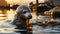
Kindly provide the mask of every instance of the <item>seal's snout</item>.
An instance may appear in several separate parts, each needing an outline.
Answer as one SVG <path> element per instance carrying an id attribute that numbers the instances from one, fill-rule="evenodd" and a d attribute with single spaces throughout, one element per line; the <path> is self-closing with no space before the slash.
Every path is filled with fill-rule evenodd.
<path id="1" fill-rule="evenodd" d="M 31 13 L 28 18 L 29 19 L 33 18 L 32 17 Z"/>
<path id="2" fill-rule="evenodd" d="M 25 16 L 27 19 L 31 19 L 32 17 L 33 16 L 29 13 L 26 13 Z"/>

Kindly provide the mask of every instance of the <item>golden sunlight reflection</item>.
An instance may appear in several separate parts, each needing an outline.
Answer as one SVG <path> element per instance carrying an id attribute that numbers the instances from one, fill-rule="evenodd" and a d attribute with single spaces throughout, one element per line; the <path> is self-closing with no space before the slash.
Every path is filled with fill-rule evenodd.
<path id="1" fill-rule="evenodd" d="M 16 11 L 12 9 L 8 10 L 6 10 L 5 13 L 5 15 L 1 9 L 0 12 L 0 23 L 3 23 L 5 19 L 6 21 L 7 19 L 10 20 L 8 19 L 12 20 L 13 19 L 15 14 L 16 14 Z"/>
<path id="2" fill-rule="evenodd" d="M 3 10 L 5 11 L 1 10 L 0 11 L 0 25 L 3 26 L 8 26 L 6 25 L 10 26 L 10 24 L 3 22 L 6 20 L 10 20 L 8 19 L 12 20 L 13 19 L 15 14 L 16 14 L 16 11 L 12 9 L 8 10 Z M 0 28 L 0 32 L 5 33 L 3 32 L 7 33 L 5 32 L 9 33 L 11 30 L 11 32 L 15 30 L 13 26 L 12 28 Z M 2 12 L 6 11 L 5 12 L 5 13 Z"/>
<path id="3" fill-rule="evenodd" d="M 0 15 L 2 13 L 1 9 L 0 11 Z"/>
<path id="4" fill-rule="evenodd" d="M 39 3 L 43 3 L 47 0 L 39 0 Z"/>
<path id="5" fill-rule="evenodd" d="M 14 16 L 16 12 L 11 9 L 10 8 L 10 12 L 8 9 L 7 14 L 8 19 L 13 19 Z"/>
<path id="6" fill-rule="evenodd" d="M 0 29 L 0 32 L 5 33 L 3 32 L 7 33 L 6 32 L 8 33 L 15 30 L 14 28 L 3 28 L 5 29 Z"/>

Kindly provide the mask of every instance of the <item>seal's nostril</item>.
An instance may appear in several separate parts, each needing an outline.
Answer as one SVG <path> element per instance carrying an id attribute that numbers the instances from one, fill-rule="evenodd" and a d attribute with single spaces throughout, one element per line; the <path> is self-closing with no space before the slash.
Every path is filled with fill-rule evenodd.
<path id="1" fill-rule="evenodd" d="M 28 18 L 29 19 L 33 18 L 32 17 L 31 13 Z"/>

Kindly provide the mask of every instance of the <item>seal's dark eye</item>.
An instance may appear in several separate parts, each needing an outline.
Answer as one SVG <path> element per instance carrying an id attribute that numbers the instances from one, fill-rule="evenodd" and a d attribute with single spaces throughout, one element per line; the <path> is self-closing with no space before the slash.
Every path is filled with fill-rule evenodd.
<path id="1" fill-rule="evenodd" d="M 22 12 L 25 13 L 26 13 L 26 11 Z"/>

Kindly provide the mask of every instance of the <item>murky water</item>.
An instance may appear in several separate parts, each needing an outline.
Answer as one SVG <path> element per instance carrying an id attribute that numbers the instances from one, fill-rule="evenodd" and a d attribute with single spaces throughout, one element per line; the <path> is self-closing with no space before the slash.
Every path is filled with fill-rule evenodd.
<path id="1" fill-rule="evenodd" d="M 4 10 L 0 10 L 0 34 L 7 34 L 5 33 L 12 34 L 23 34 L 21 33 L 22 32 L 18 33 L 14 31 L 26 31 L 24 30 L 13 29 L 17 26 L 11 25 L 11 21 L 13 20 L 15 13 L 16 15 L 16 10 L 10 9 L 11 10 L 2 9 Z M 60 34 L 60 26 L 54 26 L 56 27 L 50 26 L 48 26 L 44 28 L 44 27 L 37 25 L 33 25 L 31 29 L 32 29 L 32 34 Z M 34 16 L 37 16 L 33 14 L 33 18 L 33 19 L 37 18 L 35 17 Z M 42 18 L 41 16 L 40 19 L 41 17 L 40 21 L 42 19 L 43 21 L 44 18 L 44 17 Z M 48 21 L 48 16 L 47 19 Z M 46 18 L 47 17 L 45 17 L 45 18 Z"/>

